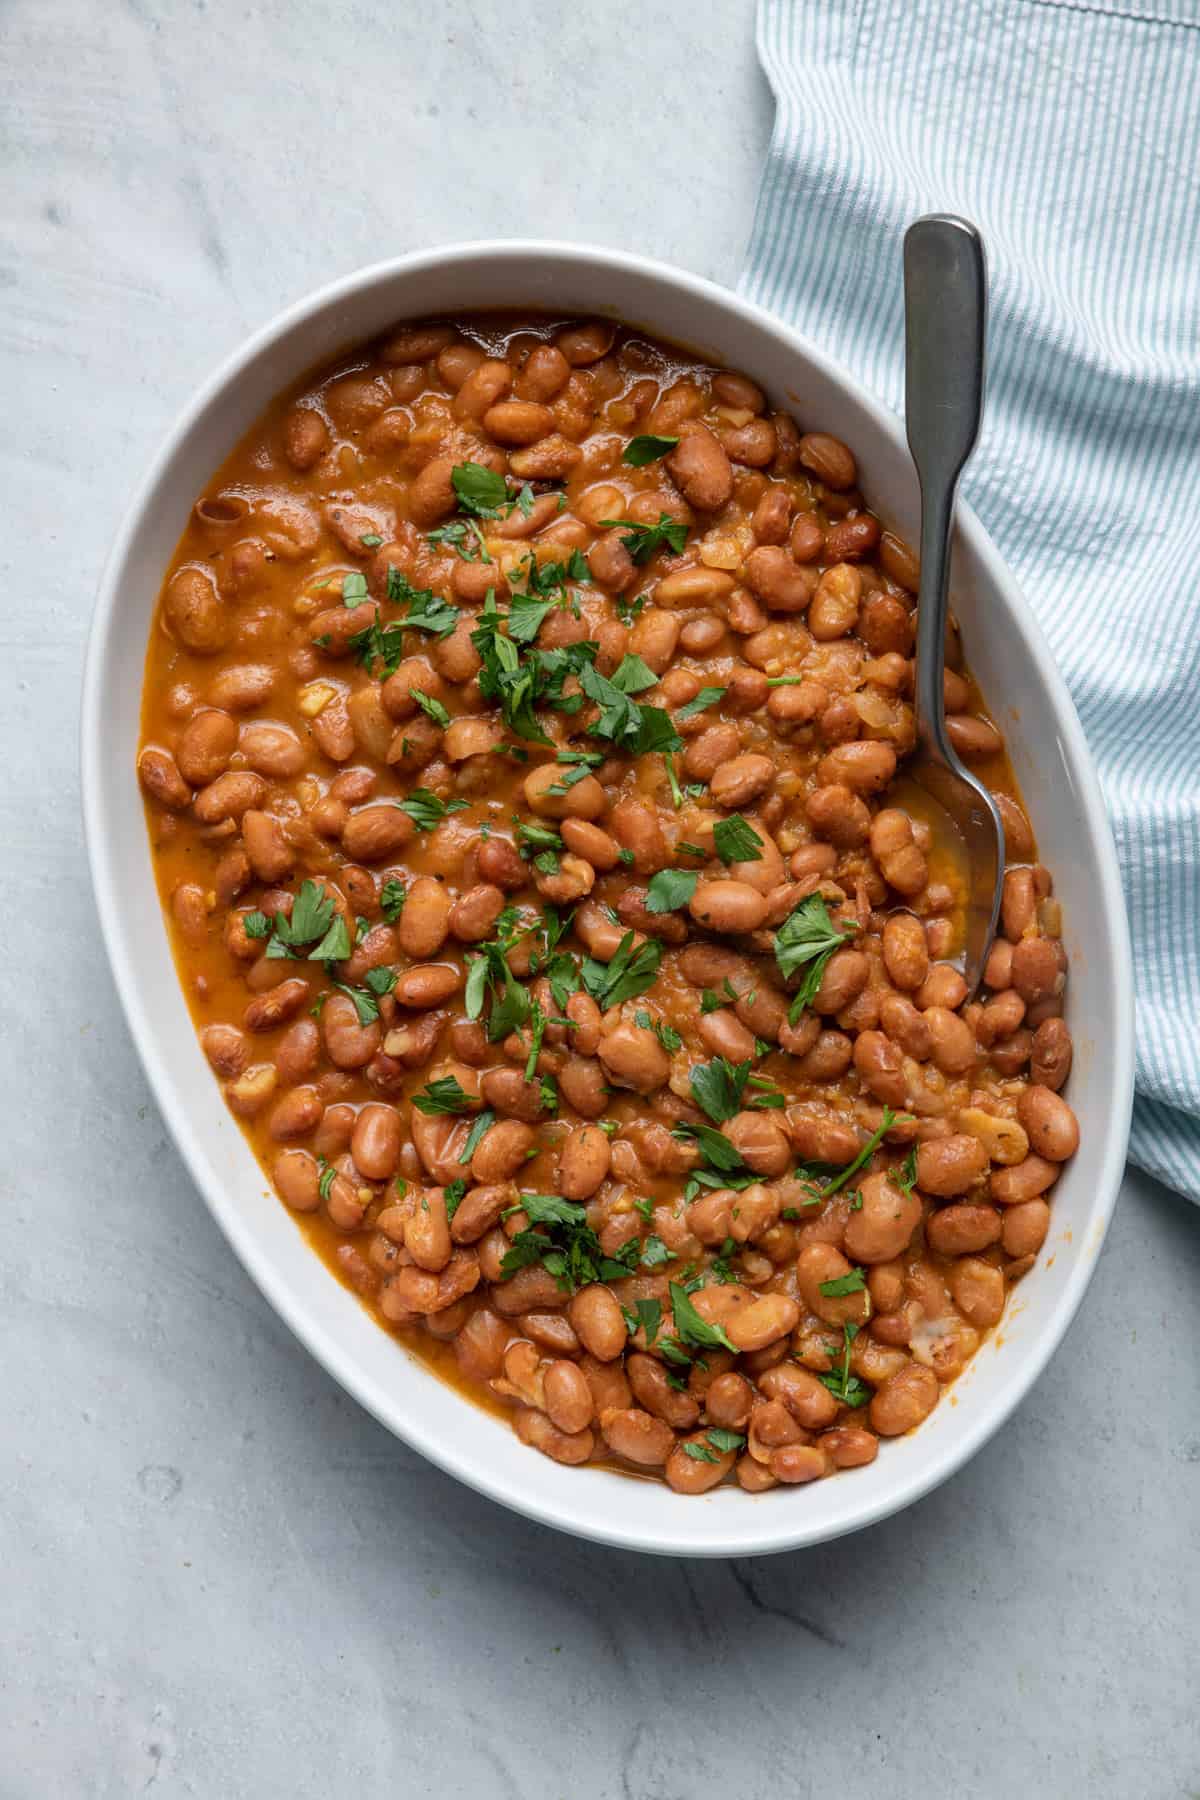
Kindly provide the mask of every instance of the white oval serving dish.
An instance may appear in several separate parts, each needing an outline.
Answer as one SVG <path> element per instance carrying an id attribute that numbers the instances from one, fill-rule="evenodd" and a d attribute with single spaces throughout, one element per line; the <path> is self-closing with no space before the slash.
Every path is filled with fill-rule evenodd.
<path id="1" fill-rule="evenodd" d="M 630 254 L 557 243 L 499 241 L 443 247 L 363 269 L 297 303 L 256 334 L 218 369 L 173 427 L 125 518 L 101 583 L 87 660 L 82 711 L 83 803 L 95 895 L 114 975 L 136 1043 L 166 1122 L 212 1212 L 261 1291 L 328 1371 L 387 1427 L 464 1482 L 534 1519 L 603 1543 L 678 1555 L 746 1556 L 813 1544 L 886 1518 L 953 1474 L 1006 1420 L 1059 1346 L 1095 1267 L 1122 1173 L 1132 1095 L 1133 1005 L 1131 961 L 1116 862 L 1097 778 L 1070 700 L 1020 592 L 976 518 L 961 507 L 952 586 L 968 655 L 1008 744 L 1063 910 L 1072 970 L 1067 1013 L 1077 1049 L 1069 1094 L 1081 1122 L 1082 1146 L 1054 1191 L 1052 1231 L 1037 1266 L 1020 1284 L 1004 1322 L 926 1423 L 909 1437 L 884 1444 L 874 1464 L 810 1486 L 750 1496 L 731 1486 L 701 1498 L 683 1498 L 658 1483 L 556 1465 L 519 1443 L 506 1424 L 469 1405 L 387 1335 L 322 1265 L 266 1183 L 204 1060 L 180 989 L 160 912 L 134 764 L 147 636 L 162 575 L 197 493 L 275 395 L 312 367 L 406 317 L 496 307 L 619 316 L 751 374 L 806 427 L 839 434 L 856 450 L 870 504 L 905 536 L 915 538 L 917 489 L 899 424 L 815 347 L 756 308 L 701 279 Z"/>

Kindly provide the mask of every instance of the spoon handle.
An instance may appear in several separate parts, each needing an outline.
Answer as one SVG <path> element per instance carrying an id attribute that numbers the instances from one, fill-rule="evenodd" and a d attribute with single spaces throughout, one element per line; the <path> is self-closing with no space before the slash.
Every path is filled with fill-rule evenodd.
<path id="1" fill-rule="evenodd" d="M 945 758 L 947 750 L 943 693 L 944 637 L 948 607 L 950 537 L 957 480 L 978 438 L 983 402 L 986 314 L 986 270 L 983 242 L 971 223 L 948 214 L 920 217 L 907 231 L 904 242 L 906 337 L 906 413 L 908 441 L 919 478 L 922 498 L 920 599 L 915 665 L 915 692 L 918 729 L 929 747 Z"/>

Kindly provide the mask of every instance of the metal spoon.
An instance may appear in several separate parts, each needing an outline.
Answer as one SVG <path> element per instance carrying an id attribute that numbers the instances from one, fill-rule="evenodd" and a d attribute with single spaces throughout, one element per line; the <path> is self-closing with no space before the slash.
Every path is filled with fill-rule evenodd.
<path id="1" fill-rule="evenodd" d="M 946 733 L 943 681 L 951 532 L 957 482 L 977 440 L 982 414 L 985 358 L 986 266 L 981 236 L 969 222 L 946 214 L 920 217 L 907 231 L 904 242 L 907 437 L 921 488 L 920 583 L 915 666 L 915 706 L 918 746 L 905 771 L 949 816 L 965 847 L 966 896 L 963 971 L 970 998 L 976 992 L 997 928 L 1005 859 L 1003 823 L 990 792 L 960 761 Z"/>

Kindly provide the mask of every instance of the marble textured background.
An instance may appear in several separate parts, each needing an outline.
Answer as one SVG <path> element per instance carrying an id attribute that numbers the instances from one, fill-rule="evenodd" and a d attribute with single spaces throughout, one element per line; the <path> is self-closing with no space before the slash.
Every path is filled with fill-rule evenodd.
<path id="1" fill-rule="evenodd" d="M 582 11 L 476 0 L 324 7 L 316 0 L 6 0 L 0 15 L 0 390 L 3 394 L 0 662 L 0 836 L 8 942 L 0 973 L 5 1066 L 0 1269 L 0 1797 L 493 1795 L 509 1800 L 679 1800 L 715 1788 L 754 1800 L 786 1794 L 1171 1797 L 1200 1793 L 1196 1694 L 1200 1222 L 1191 1206 L 1132 1175 L 1081 1318 L 1031 1400 L 967 1471 L 915 1509 L 870 1532 L 803 1555 L 730 1565 L 650 1561 L 558 1538 L 458 1488 L 362 1414 L 297 1346 L 242 1273 L 187 1180 L 149 1096 L 120 1015 L 94 923 L 77 813 L 76 693 L 95 580 L 121 508 L 166 426 L 198 379 L 253 326 L 326 277 L 410 246 L 494 233 L 561 235 L 644 249 L 726 282 L 735 280 L 771 119 L 745 0 L 605 0 Z"/>

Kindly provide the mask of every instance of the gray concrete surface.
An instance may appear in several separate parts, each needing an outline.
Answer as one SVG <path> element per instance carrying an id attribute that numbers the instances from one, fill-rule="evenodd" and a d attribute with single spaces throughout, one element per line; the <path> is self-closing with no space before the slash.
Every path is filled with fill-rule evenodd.
<path id="1" fill-rule="evenodd" d="M 494 232 L 557 234 L 646 249 L 726 282 L 736 278 L 771 120 L 745 0 L 704 0 L 686 9 L 616 0 L 581 10 L 452 0 L 439 5 L 8 0 L 0 17 L 0 364 L 3 396 L 0 646 L 0 837 L 7 944 L 0 971 L 5 1066 L 0 1267 L 0 1795 L 6 1800 L 123 1796 L 496 1796 L 509 1800 L 683 1800 L 683 1796 L 1077 1796 L 1173 1800 L 1200 1793 L 1196 1696 L 1200 1217 L 1183 1201 L 1132 1176 L 1084 1310 L 1054 1364 L 1017 1417 L 960 1477 L 902 1517 L 824 1549 L 759 1563 L 673 1564 L 587 1547 L 510 1516 L 434 1471 L 349 1402 L 279 1324 L 221 1240 L 163 1131 L 120 1015 L 94 922 L 77 814 L 76 691 L 94 584 L 119 513 L 161 434 L 198 379 L 251 328 L 322 279 L 401 248 Z"/>

